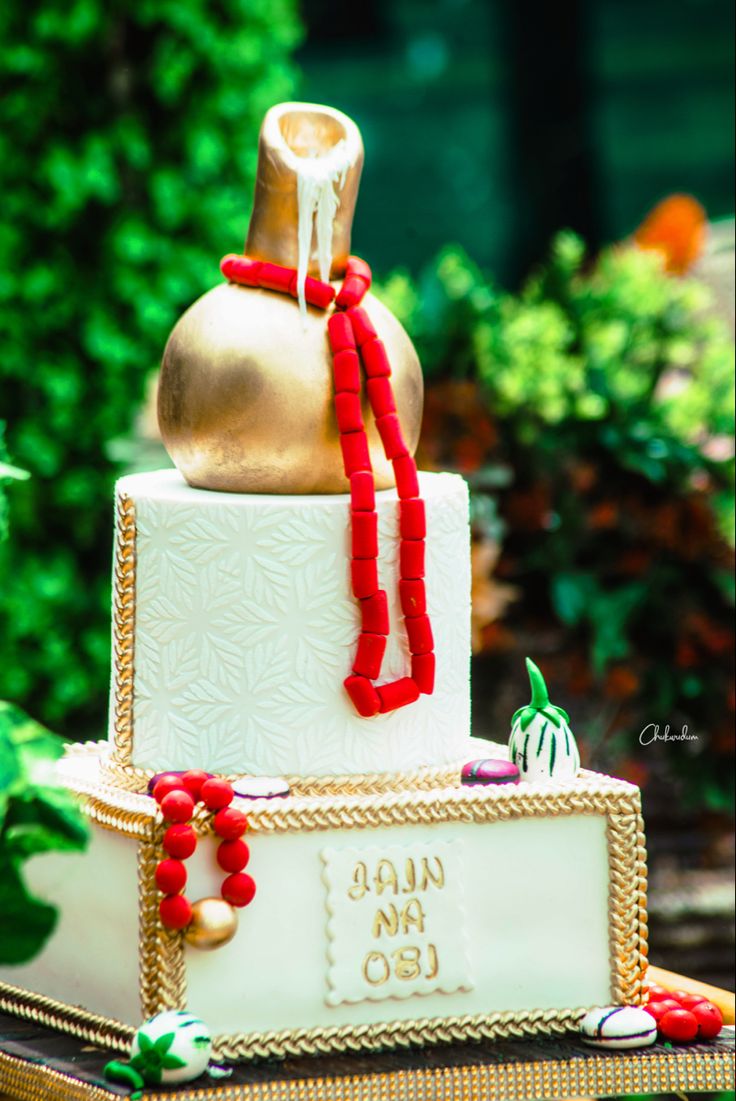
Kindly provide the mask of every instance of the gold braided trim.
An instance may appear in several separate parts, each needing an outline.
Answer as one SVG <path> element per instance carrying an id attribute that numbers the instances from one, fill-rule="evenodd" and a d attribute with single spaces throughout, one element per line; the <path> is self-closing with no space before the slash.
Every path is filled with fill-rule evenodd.
<path id="1" fill-rule="evenodd" d="M 640 809 L 640 797 L 637 790 L 631 797 L 629 809 L 609 813 L 607 820 L 607 834 L 609 865 L 609 924 L 612 998 L 616 1004 L 641 1004 L 644 999 L 648 949 L 648 933 L 646 903 L 647 874 L 644 829 Z"/>
<path id="2" fill-rule="evenodd" d="M 163 1010 L 186 1008 L 186 972 L 183 933 L 169 930 L 162 925 L 159 915 L 160 895 L 155 885 L 154 874 L 157 863 L 165 855 L 161 846 L 162 828 L 158 828 L 155 834 L 140 842 L 138 853 L 139 911 L 139 987 L 142 1019 L 146 1019 Z"/>
<path id="3" fill-rule="evenodd" d="M 419 1045 L 442 1044 L 489 1039 L 520 1039 L 534 1034 L 561 1035 L 576 1027 L 586 1008 L 570 1010 L 523 1011 L 395 1021 L 370 1024 L 314 1028 L 214 1037 L 213 1048 L 217 1058 L 232 1061 L 244 1061 L 271 1056 L 279 1057 L 381 1050 L 385 1048 L 406 1048 Z"/>
<path id="4" fill-rule="evenodd" d="M 289 775 L 281 777 L 289 786 L 292 795 L 299 797 L 318 797 L 334 795 L 353 796 L 379 794 L 409 790 L 428 791 L 445 788 L 459 788 L 461 784 L 461 770 L 465 759 L 444 766 L 423 768 L 408 772 L 347 774 L 338 776 L 303 776 Z M 114 753 L 110 758 L 101 762 L 101 774 L 114 786 L 130 792 L 145 793 L 151 777 L 155 774 L 154 770 L 138 768 L 129 764 L 121 764 Z M 248 774 L 222 774 L 227 780 L 233 783 L 243 778 L 248 778 Z"/>
<path id="5" fill-rule="evenodd" d="M 126 495 L 121 494 L 117 497 L 116 512 L 116 541 L 113 571 L 114 588 L 112 616 L 113 632 L 113 729 L 114 744 L 113 757 L 120 766 L 124 765 L 131 761 L 133 737 L 134 648 L 135 622 L 136 536 L 134 501 Z"/>
<path id="6" fill-rule="evenodd" d="M 586 778 L 569 784 L 541 785 L 526 783 L 494 788 L 467 788 L 435 791 L 431 793 L 409 792 L 359 797 L 344 796 L 320 799 L 292 798 L 254 801 L 247 811 L 250 830 L 264 832 L 280 832 L 343 829 L 367 829 L 406 824 L 432 824 L 444 822 L 487 822 L 511 820 L 515 818 L 583 814 L 623 816 L 621 827 L 631 845 L 635 839 L 643 860 L 645 854 L 637 789 L 622 782 Z M 97 795 L 86 791 L 78 792 L 90 817 L 104 827 L 135 836 L 145 836 L 159 818 L 153 800 L 136 800 L 125 806 L 126 795 L 100 785 Z M 212 815 L 199 806 L 193 820 L 199 834 L 206 834 L 212 830 Z M 621 874 L 621 890 L 625 889 L 625 869 Z M 632 833 L 631 815 L 636 817 L 636 828 Z M 67 783 L 74 790 L 74 779 L 70 778 Z"/>
<path id="7" fill-rule="evenodd" d="M 626 813 L 631 811 L 632 789 L 600 788 L 578 784 L 563 788 L 540 790 L 539 785 L 519 784 L 511 791 L 467 788 L 457 791 L 423 794 L 375 796 L 356 800 L 338 798 L 322 802 L 284 800 L 280 805 L 257 804 L 248 813 L 250 828 L 255 831 L 286 832 L 296 830 L 371 829 L 404 824 L 419 825 L 447 822 L 480 823 L 511 820 L 516 818 L 560 815 Z M 211 829 L 211 815 L 203 824 L 204 829 Z"/>
<path id="8" fill-rule="evenodd" d="M 0 1011 L 73 1035 L 97 1046 L 122 1051 L 127 1051 L 135 1031 L 132 1027 L 115 1020 L 97 1015 L 81 1008 L 70 1006 L 47 996 L 27 991 L 0 981 Z"/>

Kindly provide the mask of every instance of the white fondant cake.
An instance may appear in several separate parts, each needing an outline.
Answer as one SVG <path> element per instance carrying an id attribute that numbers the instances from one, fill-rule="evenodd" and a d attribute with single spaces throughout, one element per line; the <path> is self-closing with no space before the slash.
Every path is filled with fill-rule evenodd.
<path id="1" fill-rule="evenodd" d="M 594 1006 L 641 1002 L 646 946 L 644 838 L 636 787 L 579 770 L 570 733 L 540 688 L 518 722 L 523 738 L 515 748 L 524 783 L 500 746 L 479 745 L 470 738 L 470 559 L 467 486 L 453 474 L 418 473 L 407 443 L 421 417 L 419 366 L 407 337 L 392 364 L 390 330 L 362 311 L 371 271 L 350 253 L 349 216 L 363 154 L 358 139 L 347 162 L 350 178 L 340 190 L 339 294 L 279 264 L 293 259 L 283 196 L 297 187 L 293 171 L 265 140 L 259 198 L 278 201 L 254 232 L 255 258 L 231 257 L 241 290 L 223 297 L 268 329 L 253 354 L 247 325 L 225 356 L 212 338 L 217 313 L 204 312 L 178 362 L 162 372 L 162 406 L 176 454 L 204 458 L 197 484 L 261 489 L 268 447 L 255 460 L 239 435 L 222 430 L 231 402 L 246 410 L 259 388 L 302 368 L 307 345 L 279 346 L 277 317 L 293 308 L 292 293 L 322 305 L 326 332 L 310 349 L 320 401 L 302 409 L 303 436 L 278 417 L 282 400 L 267 402 L 270 455 L 288 458 L 272 488 L 309 489 L 309 462 L 339 449 L 352 494 L 281 496 L 191 488 L 176 470 L 130 476 L 118 482 L 113 614 L 113 668 L 110 743 L 69 750 L 58 771 L 91 822 L 92 842 L 86 854 L 38 857 L 27 864 L 30 887 L 61 907 L 59 925 L 35 961 L 0 971 L 0 1007 L 124 1051 L 141 1020 L 168 1009 L 187 1010 L 207 1023 L 218 1058 L 245 1059 L 565 1031 Z M 350 137 L 334 111 L 295 103 L 269 115 L 295 156 L 324 155 Z M 337 196 L 327 161 L 320 187 L 301 195 L 301 268 L 316 201 L 318 250 L 325 269 Z M 377 475 L 363 417 L 369 411 L 398 489 L 373 494 Z M 214 415 L 195 427 L 188 414 L 216 377 L 221 381 Z M 315 438 L 313 411 L 330 398 L 330 440 Z M 278 310 L 263 311 L 247 288 L 282 295 Z M 195 775 L 167 777 L 146 795 L 152 773 L 189 770 Z M 346 484 L 339 467 L 323 487 Z M 181 401 L 185 377 L 193 384 L 189 404 Z"/>
<path id="2" fill-rule="evenodd" d="M 134 509 L 135 549 L 134 617 L 132 723 L 124 749 L 132 766 L 153 770 L 200 768 L 211 771 L 265 775 L 331 775 L 409 771 L 457 762 L 466 749 L 470 726 L 470 578 L 467 486 L 458 475 L 422 473 L 420 483 L 427 514 L 426 567 L 427 603 L 434 630 L 437 671 L 434 693 L 392 713 L 365 720 L 356 714 L 342 686 L 352 664 L 360 627 L 360 611 L 350 589 L 350 507 L 348 496 L 281 496 L 221 493 L 191 488 L 176 470 L 124 477 L 117 485 L 118 499 L 128 498 Z M 409 658 L 398 595 L 398 501 L 394 489 L 376 494 L 379 532 L 379 578 L 388 595 L 391 628 L 382 675 L 387 680 L 408 675 Z M 113 697 L 129 671 L 113 665 Z"/>

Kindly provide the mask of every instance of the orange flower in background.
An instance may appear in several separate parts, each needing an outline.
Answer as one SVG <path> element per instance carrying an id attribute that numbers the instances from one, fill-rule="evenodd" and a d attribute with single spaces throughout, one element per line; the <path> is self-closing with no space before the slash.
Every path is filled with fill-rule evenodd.
<path id="1" fill-rule="evenodd" d="M 659 251 L 664 255 L 666 270 L 673 274 L 681 275 L 688 271 L 701 255 L 705 244 L 707 224 L 706 212 L 699 202 L 691 196 L 676 194 L 665 199 L 653 209 L 634 233 L 634 239 L 641 249 Z"/>

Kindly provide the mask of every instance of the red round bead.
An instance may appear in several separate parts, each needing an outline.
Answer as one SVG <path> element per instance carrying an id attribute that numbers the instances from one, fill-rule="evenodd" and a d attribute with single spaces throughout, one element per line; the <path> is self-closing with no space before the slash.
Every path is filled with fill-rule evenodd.
<path id="1" fill-rule="evenodd" d="M 216 813 L 214 820 L 214 829 L 216 834 L 227 840 L 234 840 L 241 837 L 246 831 L 248 827 L 247 817 L 243 812 L 233 807 L 226 807 Z"/>
<path id="2" fill-rule="evenodd" d="M 176 824 L 169 827 L 166 831 L 163 838 L 163 848 L 170 856 L 179 859 L 185 859 L 192 855 L 196 849 L 197 841 L 196 833 L 190 825 L 182 824 Z"/>
<path id="3" fill-rule="evenodd" d="M 249 848 L 243 840 L 227 840 L 220 843 L 217 850 L 217 861 L 222 869 L 231 873 L 241 872 L 247 865 L 249 858 Z"/>
<path id="4" fill-rule="evenodd" d="M 672 999 L 663 997 L 649 1002 L 644 1008 L 658 1023 L 664 1015 L 671 1010 L 681 1008 L 678 1003 Z"/>
<path id="5" fill-rule="evenodd" d="M 221 890 L 222 897 L 234 907 L 246 907 L 252 900 L 256 892 L 256 884 L 250 875 L 243 872 L 230 875 L 224 880 Z"/>
<path id="6" fill-rule="evenodd" d="M 190 922 L 192 917 L 192 908 L 190 903 L 184 895 L 179 894 L 164 896 L 159 905 L 159 912 L 162 923 L 168 928 L 177 930 L 185 928 Z"/>
<path id="7" fill-rule="evenodd" d="M 186 883 L 187 873 L 185 866 L 180 860 L 168 858 L 161 861 L 157 866 L 155 873 L 156 884 L 163 893 L 169 895 L 175 895 L 182 891 Z"/>
<path id="8" fill-rule="evenodd" d="M 679 1008 L 667 1011 L 658 1023 L 659 1034 L 666 1040 L 683 1043 L 691 1041 L 695 1038 L 698 1032 L 698 1021 L 692 1012 Z"/>
<path id="9" fill-rule="evenodd" d="M 707 1003 L 708 1000 L 703 995 L 689 994 L 684 994 L 680 1000 L 680 1006 L 685 1009 L 692 1011 L 695 1006 L 702 1003 Z"/>
<path id="10" fill-rule="evenodd" d="M 670 996 L 670 991 L 658 984 L 647 984 L 647 989 L 650 1000 L 654 1000 L 657 998 L 665 998 Z"/>
<path id="11" fill-rule="evenodd" d="M 161 811 L 166 821 L 177 823 L 187 823 L 194 813 L 194 801 L 191 795 L 185 790 L 168 792 L 161 801 Z"/>
<path id="12" fill-rule="evenodd" d="M 185 788 L 196 802 L 200 799 L 201 786 L 211 775 L 201 770 L 193 770 L 184 772 L 181 778 Z"/>
<path id="13" fill-rule="evenodd" d="M 232 801 L 234 797 L 234 793 L 232 787 L 228 781 L 218 778 L 210 778 L 203 783 L 200 792 L 200 797 L 204 802 L 208 809 L 216 811 L 228 806 Z"/>
<path id="14" fill-rule="evenodd" d="M 164 797 L 172 791 L 183 791 L 185 787 L 181 776 L 174 774 L 165 774 L 157 780 L 152 793 L 155 800 L 160 805 Z"/>
<path id="15" fill-rule="evenodd" d="M 690 1011 L 697 1021 L 698 1025 L 698 1039 L 709 1040 L 715 1038 L 720 1032 L 723 1026 L 723 1015 L 719 1008 L 706 1000 L 695 1005 Z"/>

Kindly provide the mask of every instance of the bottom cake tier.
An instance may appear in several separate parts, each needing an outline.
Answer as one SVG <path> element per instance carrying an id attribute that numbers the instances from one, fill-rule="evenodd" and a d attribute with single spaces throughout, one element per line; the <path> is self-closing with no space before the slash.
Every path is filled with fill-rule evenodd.
<path id="1" fill-rule="evenodd" d="M 258 888 L 253 902 L 240 912 L 235 938 L 213 951 L 201 951 L 160 923 L 155 875 L 165 825 L 153 798 L 112 788 L 100 772 L 101 751 L 72 752 L 60 765 L 65 784 L 77 793 L 92 827 L 88 852 L 37 857 L 27 867 L 30 888 L 60 906 L 59 926 L 39 957 L 28 965 L 0 970 L 0 1005 L 80 1036 L 123 1049 L 141 1020 L 165 1008 L 188 1009 L 206 1022 L 216 1039 L 215 1054 L 229 1060 L 560 1032 L 573 1027 L 586 1010 L 597 1005 L 641 1003 L 646 963 L 645 852 L 637 788 L 587 771 L 571 782 L 458 788 L 377 795 L 239 800 L 249 819 L 250 872 Z M 218 868 L 211 826 L 203 818 L 197 851 L 188 862 L 188 898 L 218 897 L 224 873 Z"/>

